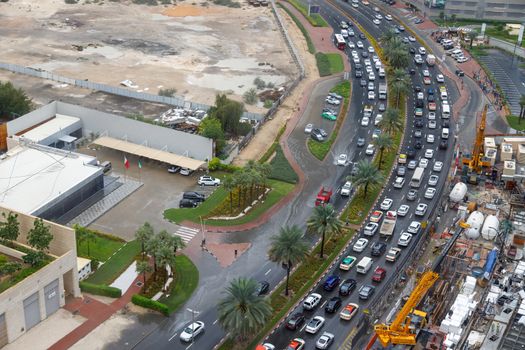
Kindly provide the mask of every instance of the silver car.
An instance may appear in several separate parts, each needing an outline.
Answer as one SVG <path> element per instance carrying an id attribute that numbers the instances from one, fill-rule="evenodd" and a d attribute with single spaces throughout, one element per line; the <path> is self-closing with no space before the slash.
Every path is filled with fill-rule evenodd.
<path id="1" fill-rule="evenodd" d="M 324 325 L 325 321 L 325 319 L 323 317 L 319 316 L 315 316 L 310 320 L 306 326 L 305 330 L 307 333 L 314 334 L 318 332 L 320 328 Z"/>
<path id="2" fill-rule="evenodd" d="M 204 331 L 204 323 L 201 321 L 197 321 L 193 323 L 192 323 L 185 328 L 184 329 L 180 335 L 180 339 L 185 342 L 189 342 L 193 340 L 193 339 Z"/>
<path id="3" fill-rule="evenodd" d="M 325 331 L 317 341 L 316 344 L 316 348 L 319 349 L 326 349 L 332 344 L 335 337 L 334 334 L 326 332 Z"/>

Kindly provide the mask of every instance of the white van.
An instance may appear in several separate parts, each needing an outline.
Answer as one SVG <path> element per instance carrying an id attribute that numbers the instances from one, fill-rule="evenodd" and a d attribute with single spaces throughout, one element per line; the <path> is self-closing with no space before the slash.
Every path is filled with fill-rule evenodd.
<path id="1" fill-rule="evenodd" d="M 356 270 L 358 273 L 365 274 L 369 271 L 372 266 L 373 262 L 373 260 L 369 257 L 363 257 L 359 262 L 356 267 Z"/>
<path id="2" fill-rule="evenodd" d="M 445 119 L 449 119 L 450 117 L 450 105 L 443 103 L 442 106 L 442 118 Z"/>
<path id="3" fill-rule="evenodd" d="M 379 69 L 379 73 L 378 73 L 380 78 L 384 78 L 385 76 L 385 71 L 383 67 L 380 67 Z"/>
<path id="4" fill-rule="evenodd" d="M 448 94 L 446 90 L 447 89 L 444 89 L 440 91 L 440 94 L 441 100 L 447 100 L 448 98 Z"/>
<path id="5" fill-rule="evenodd" d="M 453 57 L 460 53 L 462 54 L 463 53 L 461 49 L 457 49 L 457 48 L 453 50 L 450 53 L 451 56 Z"/>
<path id="6" fill-rule="evenodd" d="M 442 139 L 448 139 L 449 137 L 449 128 L 443 128 L 442 131 L 442 136 L 441 134 Z"/>

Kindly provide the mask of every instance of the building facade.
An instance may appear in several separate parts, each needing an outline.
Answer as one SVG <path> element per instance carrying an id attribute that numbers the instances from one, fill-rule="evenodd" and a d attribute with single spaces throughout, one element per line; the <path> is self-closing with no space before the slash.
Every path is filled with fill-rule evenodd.
<path id="1" fill-rule="evenodd" d="M 457 18 L 465 18 L 483 20 L 489 20 L 506 21 L 516 23 L 525 22 L 525 0 L 447 0 L 445 6 L 445 13 L 447 16 L 456 15 Z"/>

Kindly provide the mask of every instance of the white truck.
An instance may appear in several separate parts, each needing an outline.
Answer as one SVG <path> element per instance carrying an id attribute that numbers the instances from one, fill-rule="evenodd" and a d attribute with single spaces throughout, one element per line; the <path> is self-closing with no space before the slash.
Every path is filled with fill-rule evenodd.
<path id="1" fill-rule="evenodd" d="M 398 212 L 389 210 L 386 214 L 382 224 L 379 232 L 381 236 L 387 237 L 387 238 L 392 236 L 394 231 L 397 219 L 397 213 Z"/>
<path id="2" fill-rule="evenodd" d="M 426 61 L 428 66 L 434 66 L 436 62 L 436 57 L 434 55 L 430 54 L 428 56 L 427 54 Z"/>
<path id="3" fill-rule="evenodd" d="M 387 84 L 385 83 L 379 83 L 379 99 L 381 100 L 385 100 L 387 97 Z"/>

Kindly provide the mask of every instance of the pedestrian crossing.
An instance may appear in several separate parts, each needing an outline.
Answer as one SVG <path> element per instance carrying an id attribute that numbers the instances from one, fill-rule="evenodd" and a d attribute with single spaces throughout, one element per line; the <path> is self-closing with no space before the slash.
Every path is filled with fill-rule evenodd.
<path id="1" fill-rule="evenodd" d="M 193 237 L 195 237 L 200 231 L 201 230 L 197 229 L 181 226 L 177 229 L 177 231 L 173 233 L 175 235 L 181 237 L 181 238 L 185 243 L 189 243 Z"/>

